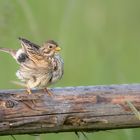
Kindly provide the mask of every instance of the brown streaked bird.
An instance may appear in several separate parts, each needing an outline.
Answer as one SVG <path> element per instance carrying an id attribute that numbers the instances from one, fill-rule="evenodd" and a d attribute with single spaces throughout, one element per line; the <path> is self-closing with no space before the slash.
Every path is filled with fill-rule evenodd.
<path id="1" fill-rule="evenodd" d="M 51 92 L 48 91 L 47 87 L 52 84 L 56 82 L 62 78 L 63 72 L 63 64 L 64 66 L 63 60 L 59 54 L 60 48 L 56 42 L 52 40 L 49 40 L 46 42 L 41 46 L 35 44 L 23 38 L 19 38 L 22 47 L 20 49 L 16 50 L 5 48 L 0 48 L 0 51 L 3 51 L 8 53 L 12 55 L 12 56 L 17 62 L 20 66 L 18 71 L 16 72 L 16 76 L 26 85 L 28 93 L 30 94 L 32 88 L 43 88 L 46 92 L 50 94 Z"/>

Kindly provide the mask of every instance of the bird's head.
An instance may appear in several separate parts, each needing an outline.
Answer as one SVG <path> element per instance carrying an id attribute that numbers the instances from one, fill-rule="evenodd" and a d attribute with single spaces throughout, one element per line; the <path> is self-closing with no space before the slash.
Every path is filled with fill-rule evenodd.
<path id="1" fill-rule="evenodd" d="M 44 56 L 51 57 L 53 56 L 61 50 L 61 49 L 56 42 L 52 40 L 48 40 L 48 41 L 44 43 L 42 47 L 40 48 L 41 52 Z"/>

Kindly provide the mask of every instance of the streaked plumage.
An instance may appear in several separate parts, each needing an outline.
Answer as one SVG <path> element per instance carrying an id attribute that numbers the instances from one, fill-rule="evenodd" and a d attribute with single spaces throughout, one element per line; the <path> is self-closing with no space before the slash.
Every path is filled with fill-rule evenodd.
<path id="1" fill-rule="evenodd" d="M 0 51 L 3 51 L 8 53 L 12 55 L 15 60 L 16 58 L 17 63 L 21 66 L 20 67 L 16 74 L 19 79 L 26 84 L 28 89 L 33 88 L 46 88 L 50 85 L 58 81 L 62 77 L 63 73 L 63 60 L 60 56 L 58 52 L 60 49 L 55 41 L 51 40 L 48 41 L 44 43 L 41 47 L 23 38 L 19 38 L 22 47 L 16 51 L 11 49 L 5 48 L 0 48 Z"/>

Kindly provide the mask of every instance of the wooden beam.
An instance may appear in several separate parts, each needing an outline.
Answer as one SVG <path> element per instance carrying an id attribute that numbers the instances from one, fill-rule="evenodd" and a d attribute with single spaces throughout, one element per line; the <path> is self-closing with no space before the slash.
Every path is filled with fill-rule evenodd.
<path id="1" fill-rule="evenodd" d="M 50 90 L 53 94 L 53 96 L 50 96 L 42 90 L 33 90 L 31 95 L 28 95 L 25 90 L 0 90 L 0 135 L 28 134 L 32 134 L 62 132 L 82 131 L 86 131 L 86 132 L 103 130 L 114 129 L 129 128 L 140 127 L 140 121 L 134 114 L 131 110 L 126 101 L 130 101 L 139 111 L 140 109 L 140 84 L 131 84 L 129 85 L 121 85 L 99 86 L 87 86 L 73 87 L 55 88 Z"/>

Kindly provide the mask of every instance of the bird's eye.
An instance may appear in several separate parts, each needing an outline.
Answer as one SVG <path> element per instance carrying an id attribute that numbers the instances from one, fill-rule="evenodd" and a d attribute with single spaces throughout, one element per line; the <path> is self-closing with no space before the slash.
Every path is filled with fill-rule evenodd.
<path id="1" fill-rule="evenodd" d="M 54 47 L 51 45 L 49 45 L 50 50 L 52 48 Z"/>

